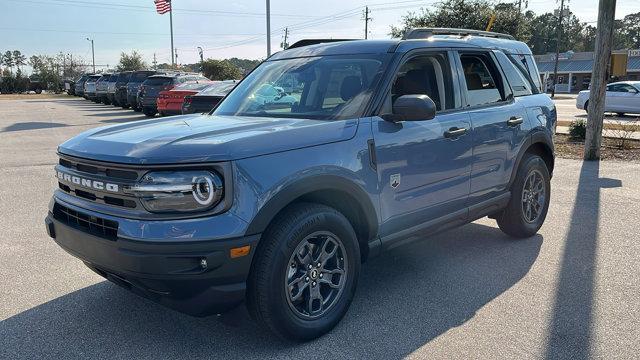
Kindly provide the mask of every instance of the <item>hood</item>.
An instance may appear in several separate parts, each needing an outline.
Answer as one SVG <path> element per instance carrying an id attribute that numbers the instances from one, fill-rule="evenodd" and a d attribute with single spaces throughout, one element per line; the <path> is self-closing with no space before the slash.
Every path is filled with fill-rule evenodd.
<path id="1" fill-rule="evenodd" d="M 233 160 L 346 140 L 354 137 L 357 127 L 357 120 L 337 121 L 328 121 L 301 119 L 200 115 L 194 114 L 132 122 L 93 129 L 85 132 L 61 144 L 58 149 L 60 153 L 78 157 L 102 161 L 131 164 L 159 164 L 211 162 Z"/>

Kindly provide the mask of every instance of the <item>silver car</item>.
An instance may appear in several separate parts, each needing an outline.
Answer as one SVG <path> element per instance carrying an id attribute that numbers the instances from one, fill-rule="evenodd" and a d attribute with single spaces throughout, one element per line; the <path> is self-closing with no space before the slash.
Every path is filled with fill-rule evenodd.
<path id="1" fill-rule="evenodd" d="M 605 111 L 619 114 L 617 115 L 622 115 L 626 113 L 640 114 L 640 81 L 624 81 L 608 84 L 606 88 Z M 584 90 L 579 93 L 576 102 L 576 108 L 587 110 L 589 102 L 589 90 Z"/>

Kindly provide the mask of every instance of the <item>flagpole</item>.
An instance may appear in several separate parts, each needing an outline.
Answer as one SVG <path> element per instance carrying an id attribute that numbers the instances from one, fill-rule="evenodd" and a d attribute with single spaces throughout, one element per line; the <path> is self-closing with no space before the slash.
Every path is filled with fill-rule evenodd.
<path id="1" fill-rule="evenodd" d="M 171 45 L 171 50 L 170 50 L 172 62 L 172 68 L 175 68 L 174 46 L 173 32 L 172 17 L 172 9 L 173 11 L 172 7 L 169 12 L 170 16 L 170 25 Z"/>

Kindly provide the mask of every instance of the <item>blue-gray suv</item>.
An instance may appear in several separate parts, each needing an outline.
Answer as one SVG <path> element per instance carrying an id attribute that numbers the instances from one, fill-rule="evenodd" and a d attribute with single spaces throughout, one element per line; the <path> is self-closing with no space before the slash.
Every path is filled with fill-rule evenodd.
<path id="1" fill-rule="evenodd" d="M 244 301 L 256 321 L 284 338 L 308 341 L 331 330 L 345 314 L 355 294 L 361 264 L 368 258 L 399 245 L 487 216 L 494 219 L 505 233 L 516 238 L 532 237 L 543 224 L 550 201 L 550 179 L 554 166 L 553 137 L 557 114 L 551 99 L 540 91 L 540 77 L 528 47 L 507 35 L 450 29 L 419 29 L 408 33 L 404 40 L 320 42 L 308 41 L 271 56 L 235 87 L 210 114 L 178 116 L 121 124 L 89 130 L 61 144 L 55 173 L 59 183 L 51 201 L 46 222 L 47 232 L 59 245 L 106 279 L 165 306 L 196 316 L 222 313 Z"/>

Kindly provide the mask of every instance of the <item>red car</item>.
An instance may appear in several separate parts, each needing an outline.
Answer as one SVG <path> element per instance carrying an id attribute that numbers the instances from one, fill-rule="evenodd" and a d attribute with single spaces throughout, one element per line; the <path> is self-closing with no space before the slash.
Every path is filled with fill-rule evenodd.
<path id="1" fill-rule="evenodd" d="M 182 106 L 185 96 L 197 94 L 199 91 L 212 84 L 210 81 L 204 82 L 200 81 L 198 82 L 191 82 L 182 84 L 173 88 L 173 89 L 161 91 L 157 99 L 157 107 L 158 111 L 161 116 L 174 115 L 182 114 Z"/>

